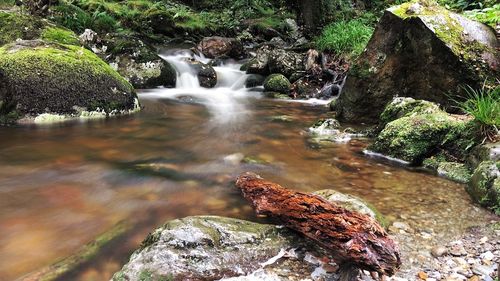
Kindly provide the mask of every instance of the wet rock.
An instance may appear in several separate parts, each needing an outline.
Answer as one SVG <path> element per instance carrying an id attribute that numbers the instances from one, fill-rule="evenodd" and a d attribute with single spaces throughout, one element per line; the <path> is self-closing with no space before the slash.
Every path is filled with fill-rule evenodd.
<path id="1" fill-rule="evenodd" d="M 264 89 L 269 92 L 277 92 L 283 94 L 289 94 L 291 86 L 291 84 L 288 79 L 284 76 L 280 74 L 273 74 L 269 76 L 268 76 L 264 82 Z"/>
<path id="2" fill-rule="evenodd" d="M 193 59 L 190 59 L 186 61 L 194 68 L 198 78 L 201 87 L 208 88 L 212 88 L 216 86 L 217 82 L 217 74 L 214 68 L 211 66 L 207 64 L 197 61 Z"/>
<path id="3" fill-rule="evenodd" d="M 252 74 L 269 75 L 270 73 L 268 64 L 271 51 L 275 48 L 274 47 L 269 45 L 265 45 L 257 49 L 257 50 L 254 57 L 247 62 L 242 67 L 248 74 Z"/>
<path id="4" fill-rule="evenodd" d="M 318 85 L 315 81 L 310 81 L 307 79 L 303 78 L 296 81 L 291 85 L 291 89 L 292 95 L 296 98 L 302 99 L 306 99 L 316 97 L 320 91 L 320 87 Z"/>
<path id="5" fill-rule="evenodd" d="M 0 114 L 0 121 L 14 122 L 21 118 L 28 122 L 45 122 L 60 121 L 67 118 L 84 117 L 103 117 L 134 112 L 140 109 L 137 97 L 132 86 L 107 64 L 90 51 L 76 46 L 64 45 L 36 40 L 37 41 L 18 41 L 0 48 L 0 77 L 1 81 L 0 88 L 2 103 Z"/>
<path id="6" fill-rule="evenodd" d="M 129 280 L 139 280 L 141 275 L 146 273 L 154 279 L 169 278 L 175 280 L 217 280 L 225 278 L 229 280 L 256 280 L 252 277 L 258 276 L 267 280 L 288 280 L 281 273 L 293 271 L 298 277 L 307 278 L 314 270 L 316 266 L 304 261 L 306 254 L 301 248 L 311 249 L 312 256 L 321 256 L 314 246 L 310 245 L 288 229 L 277 226 L 261 224 L 229 218 L 205 216 L 201 217 L 192 217 L 171 221 L 151 233 L 143 242 L 140 249 L 132 255 L 129 262 L 118 272 L 113 277 L 114 281 Z M 286 251 L 293 248 L 297 248 L 290 253 Z M 242 279 L 228 279 L 241 276 Z M 282 259 L 280 263 L 275 262 Z"/>
<path id="7" fill-rule="evenodd" d="M 500 174 L 499 170 L 500 162 L 486 161 L 481 163 L 475 171 L 469 184 L 467 188 L 468 193 L 481 205 L 492 209 L 496 211 L 496 212 L 500 212 Z"/>
<path id="8" fill-rule="evenodd" d="M 233 38 L 220 37 L 216 36 L 217 37 L 206 37 L 198 44 L 197 49 L 208 58 L 214 58 L 226 56 L 237 59 L 243 59 L 245 52 L 243 46 L 240 40 Z"/>
<path id="9" fill-rule="evenodd" d="M 247 79 L 245 83 L 245 86 L 248 88 L 252 88 L 256 87 L 261 86 L 263 85 L 266 78 L 265 76 L 257 74 L 250 74 Z"/>
<path id="10" fill-rule="evenodd" d="M 362 137 L 363 135 L 354 131 L 349 128 L 342 128 L 339 122 L 335 119 L 330 118 L 328 119 L 322 119 L 316 122 L 313 126 L 308 129 L 313 135 L 315 137 L 320 139 L 326 139 L 331 141 L 340 142 L 345 142 L 350 140 L 354 137 Z"/>
<path id="11" fill-rule="evenodd" d="M 175 87 L 177 74 L 174 68 L 166 61 L 159 57 L 156 48 L 149 45 L 134 36 L 121 35 L 115 34 L 110 34 L 102 39 L 95 39 L 86 45 L 102 58 L 106 60 L 111 66 L 131 83 L 134 87 L 139 89 L 156 87 L 160 86 L 169 87 Z"/>
<path id="12" fill-rule="evenodd" d="M 499 57 L 496 49 L 497 41 L 494 31 L 487 26 L 451 12 L 437 5 L 435 1 L 418 1 L 414 0 L 391 8 L 385 11 L 366 50 L 351 69 L 343 92 L 336 109 L 341 120 L 357 122 L 376 123 L 385 106 L 397 95 L 436 102 L 448 109 L 453 110 L 454 103 L 450 96 L 451 91 L 456 98 L 465 95 L 465 91 L 461 85 L 469 85 L 475 88 L 479 88 L 485 77 L 498 77 L 499 65 Z M 414 8 L 416 4 L 421 5 L 418 9 Z"/>
<path id="13" fill-rule="evenodd" d="M 327 100 L 338 95 L 339 94 L 341 90 L 341 86 L 337 84 L 326 84 L 321 90 L 318 96 L 319 99 L 322 99 Z"/>

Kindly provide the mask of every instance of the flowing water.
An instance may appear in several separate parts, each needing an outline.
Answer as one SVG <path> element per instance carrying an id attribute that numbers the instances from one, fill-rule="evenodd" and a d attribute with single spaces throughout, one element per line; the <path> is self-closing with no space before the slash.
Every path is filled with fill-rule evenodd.
<path id="1" fill-rule="evenodd" d="M 117 271 L 149 231 L 167 220 L 192 215 L 213 214 L 255 220 L 252 211 L 231 182 L 243 171 L 254 171 L 269 179 L 296 190 L 311 191 L 330 188 L 361 197 L 376 207 L 391 221 L 399 220 L 408 224 L 415 230 L 406 249 L 409 262 L 413 251 L 428 250 L 432 245 L 460 234 L 469 226 L 485 224 L 489 220 L 488 213 L 472 205 L 462 185 L 424 173 L 371 159 L 362 153 L 370 140 L 357 139 L 341 143 L 321 141 L 310 137 L 305 129 L 320 118 L 330 116 L 325 106 L 262 99 L 259 92 L 243 88 L 245 75 L 238 70 L 239 65 L 231 62 L 216 68 L 220 81 L 215 89 L 201 89 L 191 69 L 181 58 L 192 55 L 181 52 L 164 56 L 179 72 L 177 89 L 158 89 L 142 91 L 139 96 L 145 109 L 136 115 L 100 121 L 65 123 L 47 126 L 0 127 L 0 280 L 13 280 L 72 254 L 83 245 L 121 221 L 133 224 L 133 230 L 121 240 L 111 245 L 92 262 L 64 280 L 107 280 Z"/>

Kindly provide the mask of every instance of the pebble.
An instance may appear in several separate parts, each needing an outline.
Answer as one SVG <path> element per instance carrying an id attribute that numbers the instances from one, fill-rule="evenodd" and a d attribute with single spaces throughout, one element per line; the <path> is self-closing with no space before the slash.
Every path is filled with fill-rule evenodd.
<path id="1" fill-rule="evenodd" d="M 425 272 L 421 271 L 418 273 L 418 277 L 422 280 L 427 280 L 428 278 L 428 276 Z"/>
<path id="2" fill-rule="evenodd" d="M 447 248 L 442 246 L 437 246 L 433 248 L 432 247 L 431 252 L 432 256 L 437 258 L 443 256 L 447 254 Z"/>
<path id="3" fill-rule="evenodd" d="M 489 261 L 493 260 L 495 256 L 494 255 L 491 251 L 488 251 L 484 253 L 479 256 L 484 260 Z"/>

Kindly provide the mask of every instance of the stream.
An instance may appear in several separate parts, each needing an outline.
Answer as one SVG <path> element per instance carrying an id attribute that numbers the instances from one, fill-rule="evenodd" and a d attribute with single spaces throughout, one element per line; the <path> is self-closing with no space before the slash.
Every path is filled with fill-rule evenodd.
<path id="1" fill-rule="evenodd" d="M 358 196 L 375 206 L 391 223 L 395 221 L 409 225 L 408 240 L 403 247 L 405 270 L 429 257 L 429 248 L 463 233 L 468 227 L 488 223 L 489 213 L 473 205 L 462 185 L 429 174 L 371 158 L 362 153 L 370 139 L 356 139 L 339 143 L 315 139 L 306 130 L 320 118 L 331 117 L 328 107 L 312 102 L 293 102 L 265 99 L 258 89 L 245 89 L 244 84 L 246 77 L 237 62 L 228 62 L 215 68 L 219 77 L 217 86 L 212 89 L 201 88 L 191 68 L 183 59 L 192 56 L 185 51 L 163 55 L 178 71 L 177 87 L 173 89 L 154 89 L 138 91 L 144 109 L 136 115 L 86 122 L 71 122 L 40 126 L 0 127 L 0 281 L 13 280 L 72 254 L 85 244 L 123 220 L 135 225 L 133 231 L 120 241 L 112 245 L 90 264 L 84 266 L 68 280 L 107 280 L 127 261 L 130 254 L 140 243 L 147 233 L 168 220 L 193 215 L 217 215 L 254 220 L 258 220 L 233 184 L 235 177 L 243 171 L 253 171 L 284 186 L 307 192 L 324 189 L 332 189 Z"/>

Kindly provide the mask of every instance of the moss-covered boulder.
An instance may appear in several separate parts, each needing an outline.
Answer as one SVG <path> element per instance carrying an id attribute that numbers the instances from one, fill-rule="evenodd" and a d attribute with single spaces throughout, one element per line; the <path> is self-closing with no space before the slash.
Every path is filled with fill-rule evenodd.
<path id="1" fill-rule="evenodd" d="M 65 28 L 59 26 L 44 19 L 24 14 L 19 14 L 15 12 L 0 12 L 0 46 L 13 42 L 19 39 L 24 40 L 42 39 L 48 42 L 52 42 L 64 44 L 79 45 L 79 41 L 78 38 L 74 32 Z"/>
<path id="2" fill-rule="evenodd" d="M 365 51 L 351 69 L 343 92 L 335 109 L 340 119 L 347 121 L 376 123 L 386 104 L 396 96 L 404 96 L 436 102 L 448 109 L 453 109 L 454 103 L 450 93 L 457 98 L 464 95 L 464 84 L 478 89 L 487 77 L 499 77 L 499 56 L 496 49 L 497 41 L 494 30 L 485 25 L 448 11 L 431 0 L 413 0 L 385 11 Z"/>
<path id="3" fill-rule="evenodd" d="M 269 76 L 268 76 L 264 82 L 264 87 L 265 91 L 271 92 L 275 92 L 283 94 L 289 94 L 291 86 L 291 84 L 287 78 L 283 75 L 279 74 L 273 74 Z"/>
<path id="4" fill-rule="evenodd" d="M 467 188 L 468 193 L 479 203 L 483 206 L 490 208 L 499 214 L 500 214 L 500 171 L 499 173 L 500 165 L 500 161 L 485 161 L 480 164 L 475 171 L 469 184 Z"/>
<path id="5" fill-rule="evenodd" d="M 428 101 L 422 100 L 416 100 L 412 98 L 398 97 L 392 100 L 385 108 L 380 117 L 380 124 L 383 126 L 388 123 L 400 118 L 409 116 L 413 116 L 421 114 L 430 114 L 435 113 L 441 111 L 438 105 L 434 103 Z"/>
<path id="6" fill-rule="evenodd" d="M 0 50 L 0 117 L 3 122 L 13 122 L 20 119 L 38 122 L 60 119 L 64 117 L 81 117 L 106 116 L 129 113 L 139 109 L 138 100 L 133 87 L 107 64 L 91 52 L 81 47 L 52 43 L 36 40 L 34 41 L 21 41 L 3 46 Z"/>
<path id="7" fill-rule="evenodd" d="M 369 150 L 406 161 L 414 165 L 420 165 L 424 159 L 439 150 L 439 148 L 448 146 L 459 138 L 461 133 L 466 127 L 466 121 L 441 111 L 435 113 L 412 115 L 403 117 L 388 123 L 378 136 L 375 141 L 369 148 Z"/>

